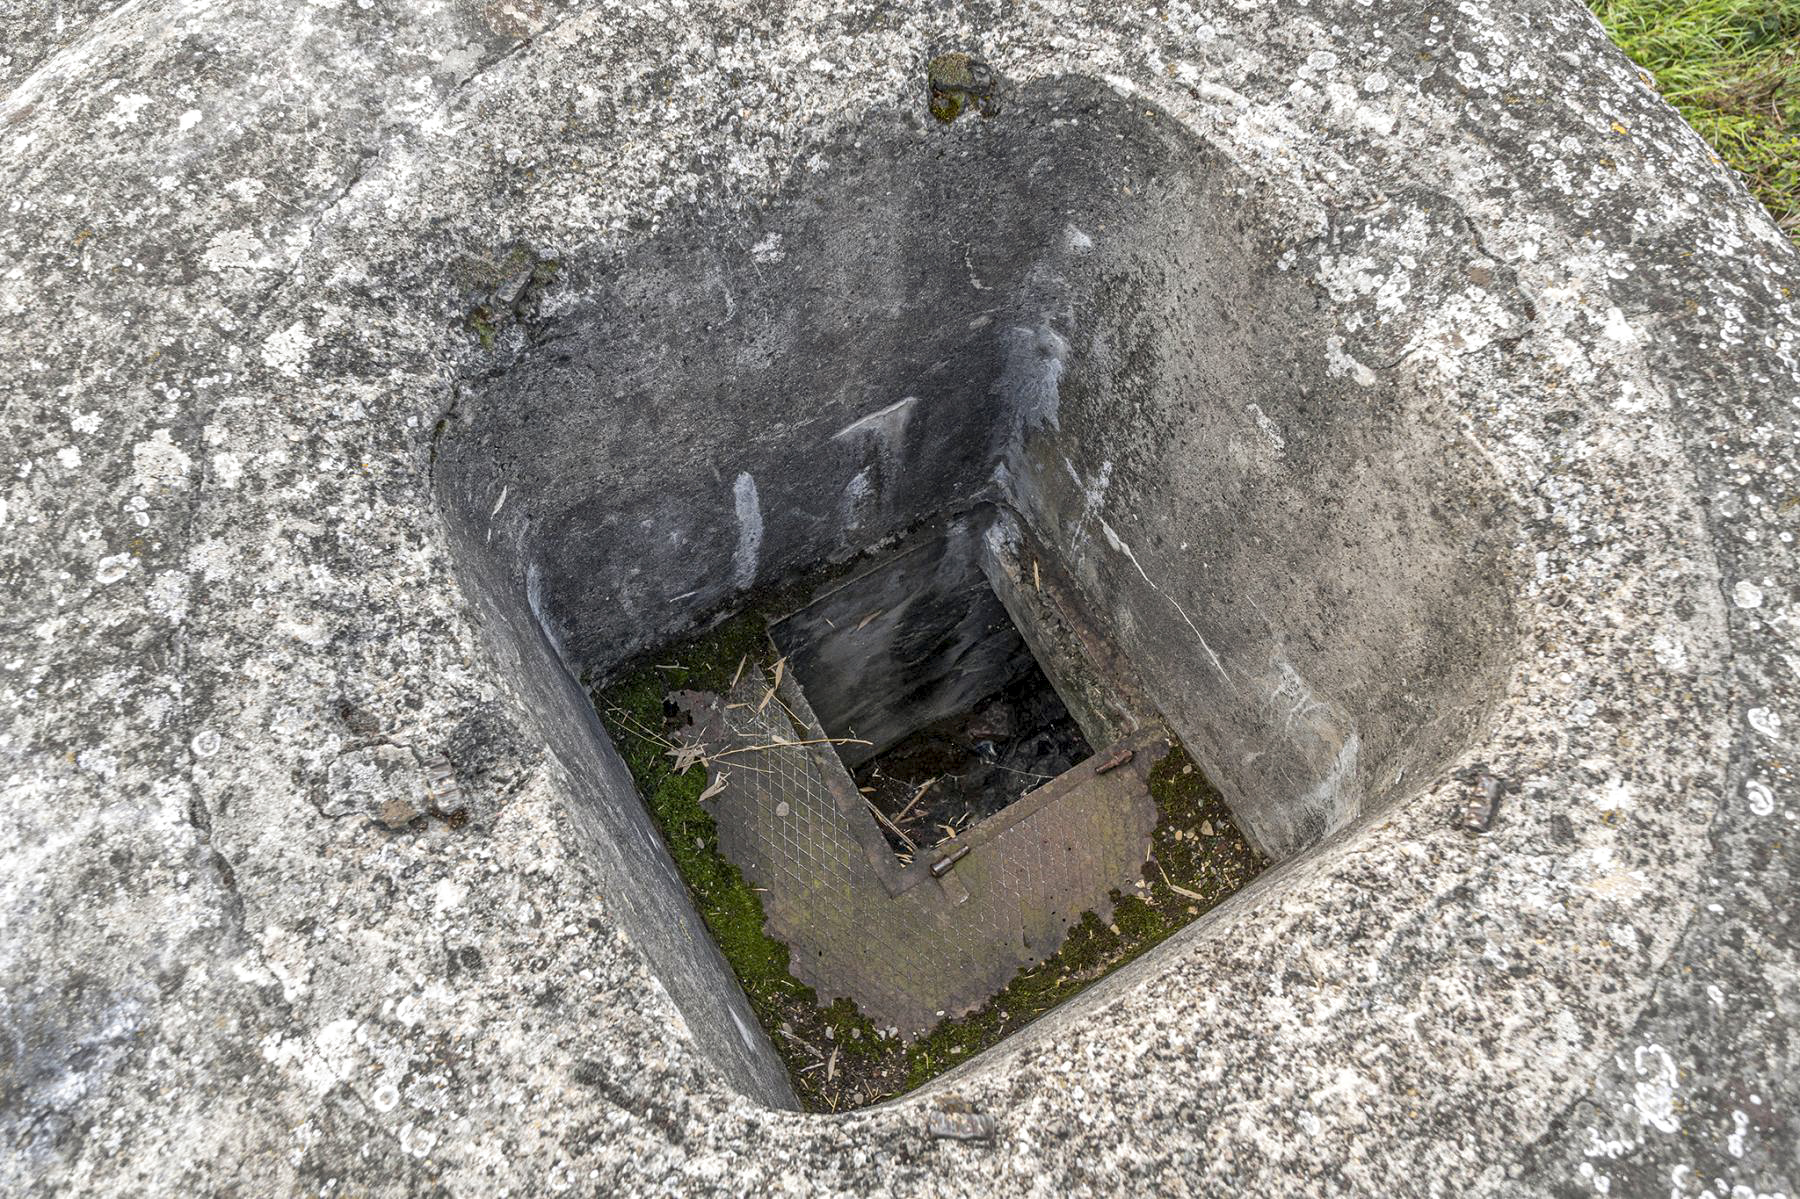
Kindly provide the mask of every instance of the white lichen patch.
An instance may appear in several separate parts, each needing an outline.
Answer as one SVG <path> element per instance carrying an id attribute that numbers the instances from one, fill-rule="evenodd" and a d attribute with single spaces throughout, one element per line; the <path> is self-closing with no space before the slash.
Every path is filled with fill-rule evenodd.
<path id="1" fill-rule="evenodd" d="M 135 486 L 141 490 L 182 487 L 187 484 L 192 461 L 188 454 L 174 443 L 169 428 L 156 429 L 150 437 L 136 444 L 132 450 L 133 476 Z"/>
<path id="2" fill-rule="evenodd" d="M 280 374 L 291 377 L 298 376 L 304 367 L 307 355 L 315 343 L 308 332 L 304 322 L 295 322 L 269 336 L 262 344 L 260 355 L 262 361 Z"/>

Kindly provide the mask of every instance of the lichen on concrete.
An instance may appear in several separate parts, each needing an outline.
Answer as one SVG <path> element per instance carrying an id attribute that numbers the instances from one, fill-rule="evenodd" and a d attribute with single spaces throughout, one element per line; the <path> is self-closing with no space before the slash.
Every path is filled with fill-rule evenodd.
<path id="1" fill-rule="evenodd" d="M 1800 268 L 1794 247 L 1575 4 L 1032 6 L 753 5 L 314 7 L 146 2 L 36 7 L 0 104 L 0 355 L 5 361 L 1 692 L 9 770 L 0 809 L 0 1189 L 21 1194 L 1053 1193 L 1794 1194 L 1797 1115 L 1794 555 Z M 430 443 L 472 427 L 457 392 L 528 348 L 516 324 L 481 348 L 455 264 L 519 244 L 569 265 L 539 299 L 545 320 L 582 310 L 662 227 L 731 229 L 744 246 L 690 243 L 702 287 L 619 311 L 619 322 L 676 304 L 691 331 L 744 318 L 739 296 L 799 247 L 754 229 L 759 212 L 836 171 L 859 138 L 944 155 L 1094 114 L 1009 105 L 990 121 L 934 122 L 920 96 L 925 63 L 943 46 L 976 47 L 1012 87 L 1079 78 L 1209 153 L 1219 251 L 1290 279 L 1328 327 L 1263 372 L 1318 360 L 1319 421 L 1219 388 L 1204 361 L 1185 374 L 1210 424 L 1115 420 L 1113 474 L 1076 461 L 1058 483 L 1085 521 L 1082 587 L 1117 594 L 1205 678 L 1222 621 L 1265 646 L 1251 601 L 1355 614 L 1357 591 L 1316 587 L 1313 563 L 1148 520 L 1134 495 L 1175 474 L 1195 503 L 1238 481 L 1252 498 L 1337 420 L 1359 437 L 1418 432 L 1471 493 L 1391 512 L 1379 455 L 1346 495 L 1400 527 L 1506 510 L 1492 576 L 1442 577 L 1504 594 L 1516 625 L 1478 709 L 1410 713 L 1460 751 L 1341 793 L 1348 821 L 1161 945 L 998 1047 L 900 1100 L 846 1116 L 801 1114 L 739 999 L 700 986 L 709 940 L 669 865 L 646 828 L 610 822 L 633 791 L 623 765 L 550 750 L 585 707 L 555 648 L 589 649 L 546 562 L 519 562 L 515 605 L 485 603 L 463 543 L 524 546 L 544 531 L 531 494 L 436 492 Z M 1019 325 L 1005 343 L 1020 426 L 1134 410 L 1158 340 L 1096 379 L 1078 329 Z M 1362 684 L 1283 672 L 1320 640 L 1228 675 L 1259 721 L 1293 710 L 1326 779 Z M 450 766 L 469 818 L 392 827 L 366 806 L 380 745 Z M 1191 596 L 1234 553 L 1288 568 L 1291 586 L 1204 609 Z M 1229 345 L 1249 345 L 1270 314 L 1192 288 L 1179 312 Z M 1475 765 L 1511 783 L 1492 835 L 1473 840 L 1453 826 Z M 625 569 L 588 583 L 649 639 L 673 634 Z M 1054 250 L 1074 263 L 1119 233 L 1068 213 Z M 973 243 L 947 254 L 976 298 L 995 264 Z M 656 416 L 643 391 L 590 397 L 613 420 Z M 943 1112 L 993 1121 L 987 1141 L 931 1135 Z M 1150 258 L 1107 280 L 1115 295 L 1168 282 Z M 736 545 L 733 462 L 719 461 L 718 517 Z M 1158 197 L 1171 178 L 1117 172 L 1117 196 Z M 693 585 L 734 591 L 728 557 Z M 1076 381 L 1119 400 L 1084 408 Z M 793 343 L 746 344 L 745 362 Z"/>

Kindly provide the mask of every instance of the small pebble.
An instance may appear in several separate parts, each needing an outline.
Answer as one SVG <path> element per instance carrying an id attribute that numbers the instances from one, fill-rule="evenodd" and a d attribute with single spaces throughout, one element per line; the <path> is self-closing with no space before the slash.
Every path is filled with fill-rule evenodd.
<path id="1" fill-rule="evenodd" d="M 404 799 L 390 798 L 381 803 L 378 818 L 381 823 L 391 830 L 397 831 L 405 828 L 422 814 L 415 807 Z"/>
<path id="2" fill-rule="evenodd" d="M 791 807 L 785 800 L 777 804 L 775 811 L 777 817 L 785 818 L 791 813 Z"/>

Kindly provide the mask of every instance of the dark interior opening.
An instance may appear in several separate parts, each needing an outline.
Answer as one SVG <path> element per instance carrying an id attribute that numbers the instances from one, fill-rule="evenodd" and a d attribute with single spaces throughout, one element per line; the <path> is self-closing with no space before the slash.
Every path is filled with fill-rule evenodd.
<path id="1" fill-rule="evenodd" d="M 1068 770 L 1094 752 L 1040 666 L 1034 661 L 1026 674 L 977 702 L 969 711 L 947 717 L 918 730 L 859 767 L 853 774 L 859 789 L 885 818 L 882 831 L 903 863 L 960 834 Z"/>
<path id="2" fill-rule="evenodd" d="M 1087 730 L 1062 696 L 1079 673 L 1068 653 L 1045 660 L 1038 650 L 1055 653 L 1042 636 L 1028 636 L 996 589 L 996 542 L 1011 519 L 985 503 L 925 525 L 866 567 L 814 594 L 807 604 L 772 624 L 770 633 L 866 802 L 873 808 L 886 841 L 903 863 L 910 863 L 1066 772 L 1115 739 L 1118 731 L 1101 725 Z"/>

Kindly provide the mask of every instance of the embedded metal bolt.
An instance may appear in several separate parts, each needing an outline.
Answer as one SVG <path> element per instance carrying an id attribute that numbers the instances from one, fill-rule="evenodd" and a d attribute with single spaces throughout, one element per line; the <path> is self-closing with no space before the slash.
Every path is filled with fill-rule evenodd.
<path id="1" fill-rule="evenodd" d="M 970 852 L 970 847 L 965 845 L 946 856 L 935 861 L 928 870 L 933 878 L 940 878 L 949 873 L 955 863 Z"/>
<path id="2" fill-rule="evenodd" d="M 1102 763 L 1096 766 L 1094 771 L 1095 775 L 1101 775 L 1128 763 L 1133 759 L 1135 752 L 1133 748 L 1126 748 L 1121 750 Z"/>

